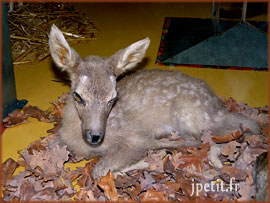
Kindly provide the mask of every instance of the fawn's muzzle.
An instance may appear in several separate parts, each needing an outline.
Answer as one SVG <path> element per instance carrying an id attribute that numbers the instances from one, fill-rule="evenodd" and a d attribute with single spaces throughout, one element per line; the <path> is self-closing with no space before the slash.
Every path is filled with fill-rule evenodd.
<path id="1" fill-rule="evenodd" d="M 100 131 L 101 132 L 92 132 L 89 130 L 85 130 L 83 134 L 83 137 L 86 142 L 91 145 L 95 145 L 100 143 L 103 139 L 104 135 L 104 133 Z"/>

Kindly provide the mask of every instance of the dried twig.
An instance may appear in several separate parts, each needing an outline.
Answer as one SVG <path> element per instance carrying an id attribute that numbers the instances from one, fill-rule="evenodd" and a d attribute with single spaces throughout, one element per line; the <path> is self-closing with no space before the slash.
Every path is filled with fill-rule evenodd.
<path id="1" fill-rule="evenodd" d="M 63 32 L 67 40 L 71 45 L 87 41 L 96 39 L 98 32 L 99 32 L 95 26 L 86 15 L 75 10 L 70 4 L 64 3 L 44 3 L 24 3 L 22 7 L 18 11 L 10 12 L 8 15 L 9 21 L 10 35 L 12 46 L 13 61 L 15 65 L 30 63 L 36 63 L 40 62 L 49 56 L 48 41 L 48 36 L 51 25 L 54 24 Z"/>

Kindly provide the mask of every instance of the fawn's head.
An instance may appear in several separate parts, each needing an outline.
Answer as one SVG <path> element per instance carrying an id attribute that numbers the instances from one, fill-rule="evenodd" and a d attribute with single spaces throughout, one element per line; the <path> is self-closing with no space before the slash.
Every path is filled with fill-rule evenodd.
<path id="1" fill-rule="evenodd" d="M 55 25 L 53 25 L 50 32 L 49 41 L 49 46 L 52 58 L 56 64 L 60 69 L 69 73 L 71 81 L 71 92 L 81 123 L 82 134 L 85 141 L 91 145 L 100 144 L 103 139 L 105 131 L 107 118 L 113 106 L 117 99 L 116 78 L 124 72 L 136 66 L 140 62 L 141 62 L 150 43 L 149 37 L 135 43 L 117 52 L 109 58 L 94 56 L 90 56 L 85 59 L 81 59 L 79 55 L 69 46 L 62 33 Z"/>

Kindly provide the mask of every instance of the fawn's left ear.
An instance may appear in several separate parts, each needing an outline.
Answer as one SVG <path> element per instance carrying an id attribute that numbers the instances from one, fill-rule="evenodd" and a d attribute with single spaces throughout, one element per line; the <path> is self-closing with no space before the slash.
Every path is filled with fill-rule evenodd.
<path id="1" fill-rule="evenodd" d="M 134 67 L 140 62 L 141 62 L 150 43 L 150 39 L 148 37 L 144 39 L 134 43 L 127 47 L 127 48 L 120 50 L 117 52 L 109 59 L 111 64 L 112 64 L 112 70 L 115 75 L 118 76 L 125 72 L 126 71 Z"/>
<path id="2" fill-rule="evenodd" d="M 66 71 L 70 73 L 70 75 L 73 71 L 74 73 L 75 65 L 79 62 L 80 58 L 76 51 L 71 48 L 68 43 L 64 37 L 62 32 L 53 24 L 51 28 L 49 39 L 49 47 L 51 55 L 53 59 L 56 64 L 61 70 Z"/>

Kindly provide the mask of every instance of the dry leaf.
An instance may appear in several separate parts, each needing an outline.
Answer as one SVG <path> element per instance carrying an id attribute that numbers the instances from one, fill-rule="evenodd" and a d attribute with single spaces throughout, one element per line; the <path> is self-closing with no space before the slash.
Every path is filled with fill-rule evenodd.
<path id="1" fill-rule="evenodd" d="M 53 128 L 48 130 L 47 129 L 47 133 L 49 133 L 53 134 L 58 132 L 62 125 L 61 126 L 61 122 L 57 122 L 59 123 L 55 123 Z"/>
<path id="2" fill-rule="evenodd" d="M 92 159 L 90 162 L 86 163 L 84 168 L 82 170 L 82 177 L 78 180 L 77 185 L 79 185 L 81 187 L 85 187 L 89 184 L 88 183 L 91 179 L 91 172 L 94 166 L 98 161 L 98 159 Z"/>
<path id="3" fill-rule="evenodd" d="M 245 170 L 247 166 L 251 164 L 255 159 L 255 158 L 252 154 L 251 148 L 247 147 L 242 152 L 236 161 L 233 165 L 235 167 L 240 169 Z"/>
<path id="4" fill-rule="evenodd" d="M 61 190 L 60 190 L 57 192 L 59 196 L 59 198 L 58 196 L 59 200 L 68 200 L 68 201 L 72 200 L 71 197 L 72 197 L 76 194 L 76 190 L 72 187 L 74 186 L 70 186 L 65 188 Z"/>
<path id="5" fill-rule="evenodd" d="M 228 158 L 228 160 L 233 161 L 235 161 L 235 158 L 237 158 L 239 153 L 240 147 L 241 149 L 241 144 L 235 141 L 232 141 L 230 142 L 224 146 L 221 152 L 222 154 Z"/>
<path id="6" fill-rule="evenodd" d="M 48 187 L 43 189 L 39 191 L 36 191 L 34 188 L 33 184 L 30 183 L 26 181 L 20 186 L 20 200 L 23 201 L 29 201 L 50 200 L 57 200 L 57 197 L 55 193 L 53 188 Z"/>
<path id="7" fill-rule="evenodd" d="M 262 136 L 256 135 L 250 135 L 252 136 L 248 136 L 244 139 L 247 141 L 250 146 L 250 147 L 254 148 L 257 147 L 262 146 L 264 145 Z"/>
<path id="8" fill-rule="evenodd" d="M 178 192 L 181 186 L 181 184 L 176 182 L 165 182 L 165 184 L 170 190 L 174 190 L 172 191 Z"/>
<path id="9" fill-rule="evenodd" d="M 12 159 L 10 158 L 6 160 L 2 165 L 2 181 L 3 185 L 6 185 L 7 181 L 13 177 L 13 175 L 12 175 L 18 166 L 18 164 Z"/>
<path id="10" fill-rule="evenodd" d="M 247 173 L 243 170 L 233 167 L 228 166 L 224 166 L 221 170 L 222 173 L 224 173 L 228 174 L 231 178 L 235 178 L 235 180 L 240 181 L 246 180 L 244 179 L 247 177 Z"/>
<path id="11" fill-rule="evenodd" d="M 174 172 L 174 171 L 176 167 L 176 163 L 174 163 L 174 160 L 173 160 L 171 155 L 170 154 L 166 156 L 164 160 L 164 165 L 163 167 L 165 172 L 169 172 L 170 173 Z"/>
<path id="12" fill-rule="evenodd" d="M 141 199 L 143 201 L 168 201 L 168 198 L 166 197 L 164 192 L 158 192 L 152 189 L 149 189 L 145 192 L 147 193 L 144 193 Z"/>
<path id="13" fill-rule="evenodd" d="M 224 136 L 220 135 L 216 136 L 213 136 L 212 139 L 215 143 L 219 144 L 222 143 L 226 143 L 231 141 L 236 140 L 242 136 L 244 134 L 240 132 L 241 131 L 235 130 L 231 133 L 232 134 L 228 133 Z"/>
<path id="14" fill-rule="evenodd" d="M 240 182 L 240 186 L 239 193 L 241 196 L 238 200 L 239 201 L 251 201 L 251 196 L 252 196 L 254 192 L 252 191 L 255 191 L 253 187 L 254 186 L 251 186 L 247 184 L 244 182 Z"/>
<path id="15" fill-rule="evenodd" d="M 20 187 L 20 200 L 23 201 L 30 201 L 32 196 L 36 193 L 36 192 L 33 185 L 27 181 L 26 181 L 22 183 Z"/>
<path id="16" fill-rule="evenodd" d="M 233 98 L 229 97 L 231 98 L 223 98 L 225 97 L 221 98 L 223 102 L 224 102 L 226 106 L 228 111 L 233 112 L 238 112 L 238 113 L 243 111 L 244 110 L 245 110 L 246 105 L 245 105 L 241 103 L 236 102 Z"/>
<path id="17" fill-rule="evenodd" d="M 126 176 L 118 175 L 117 176 L 117 177 L 114 182 L 115 182 L 116 189 L 117 188 L 127 188 L 132 186 L 136 184 L 137 181 L 135 177 L 134 179 L 134 177 L 125 175 Z"/>
<path id="18" fill-rule="evenodd" d="M 179 183 L 180 183 L 180 187 L 183 193 L 186 197 L 190 199 L 191 197 L 192 199 L 191 195 L 193 190 L 192 189 L 192 183 L 193 183 L 192 181 L 185 178 L 183 171 L 177 171 L 176 176 L 176 182 Z"/>
<path id="19" fill-rule="evenodd" d="M 244 170 L 251 164 L 255 161 L 256 157 L 263 153 L 267 151 L 267 149 L 255 149 L 248 147 L 247 146 L 238 158 L 233 165 L 235 167 Z"/>
<path id="20" fill-rule="evenodd" d="M 82 201 L 97 201 L 97 200 L 94 196 L 93 192 L 90 188 L 89 190 L 84 188 L 81 188 L 75 199 L 75 200 Z"/>
<path id="21" fill-rule="evenodd" d="M 43 176 L 48 176 L 46 177 L 54 176 L 58 176 L 59 170 L 59 169 L 63 168 L 64 164 L 64 162 L 68 160 L 69 158 L 69 153 L 66 149 L 66 145 L 60 148 L 59 145 L 55 145 L 57 146 L 52 149 L 48 149 L 40 152 L 33 150 L 33 155 L 29 154 L 28 151 L 24 150 L 24 152 L 20 155 L 22 155 L 26 162 L 31 168 L 33 170 L 34 170 L 39 173 L 43 174 Z M 42 170 L 37 170 L 40 169 Z"/>
<path id="22" fill-rule="evenodd" d="M 69 179 L 69 180 L 73 181 L 82 175 L 83 171 L 83 168 L 79 167 L 78 169 L 78 166 L 76 170 L 74 170 L 70 171 L 70 168 L 65 169 L 61 174 L 63 178 Z"/>
<path id="23" fill-rule="evenodd" d="M 29 106 L 24 107 L 23 112 L 24 110 L 25 115 L 38 119 L 39 121 L 46 122 L 51 122 L 49 118 L 49 114 L 39 109 L 38 107 L 29 105 Z"/>
<path id="24" fill-rule="evenodd" d="M 127 188 L 125 191 L 131 198 L 133 200 L 137 200 L 138 195 L 142 192 L 142 190 L 140 185 L 137 181 L 133 186 Z"/>
<path id="25" fill-rule="evenodd" d="M 3 118 L 3 123 L 4 127 L 8 128 L 9 127 L 13 127 L 21 124 L 28 123 L 28 116 L 24 114 L 21 110 L 14 110 L 13 112 L 8 114 L 8 118 L 7 116 L 4 120 Z"/>
<path id="26" fill-rule="evenodd" d="M 155 182 L 155 180 L 148 172 L 144 171 L 143 174 L 142 178 L 141 176 L 139 180 L 141 185 L 142 190 L 146 190 L 153 187 L 153 185 Z"/>
<path id="27" fill-rule="evenodd" d="M 149 163 L 149 170 L 152 171 L 156 171 L 161 172 L 165 171 L 163 169 L 163 161 L 162 159 L 166 156 L 166 152 L 165 152 L 162 150 L 157 152 L 151 151 L 150 152 L 146 158 L 145 157 L 145 162 Z"/>
<path id="28" fill-rule="evenodd" d="M 259 127 L 261 127 L 260 132 L 263 134 L 268 136 L 268 138 L 270 134 L 269 133 L 268 125 L 266 124 L 264 124 Z"/>
<path id="29" fill-rule="evenodd" d="M 50 120 L 56 121 L 60 122 L 63 117 L 63 112 L 65 104 L 66 103 L 59 103 L 61 104 L 53 103 L 54 104 L 54 108 L 50 113 L 49 118 L 50 116 Z"/>
<path id="30" fill-rule="evenodd" d="M 99 183 L 98 181 L 98 185 L 103 189 L 105 194 L 109 201 L 117 201 L 119 196 L 116 189 L 114 182 L 114 177 L 110 171 L 109 171 L 106 176 L 102 177 L 100 181 Z"/>
<path id="31" fill-rule="evenodd" d="M 34 141 L 29 144 L 27 149 L 28 149 L 29 154 L 33 155 L 33 150 L 35 150 L 39 152 L 42 150 L 45 150 L 46 148 L 43 144 L 42 146 L 41 140 L 36 140 Z"/>
<path id="32" fill-rule="evenodd" d="M 193 148 L 188 148 L 189 154 L 184 154 L 179 157 L 179 160 L 184 163 L 179 165 L 178 164 L 178 168 L 182 170 L 182 169 L 187 168 L 191 169 L 197 172 L 202 172 L 203 170 L 203 165 L 204 161 L 208 159 L 208 152 L 210 149 L 210 145 L 208 144 L 202 144 L 201 147 L 201 149 Z"/>
<path id="33" fill-rule="evenodd" d="M 245 181 L 249 186 L 250 184 L 250 186 L 254 184 L 254 180 L 252 174 L 252 167 L 251 166 L 249 167 L 244 171 L 247 173 L 247 177 Z"/>

